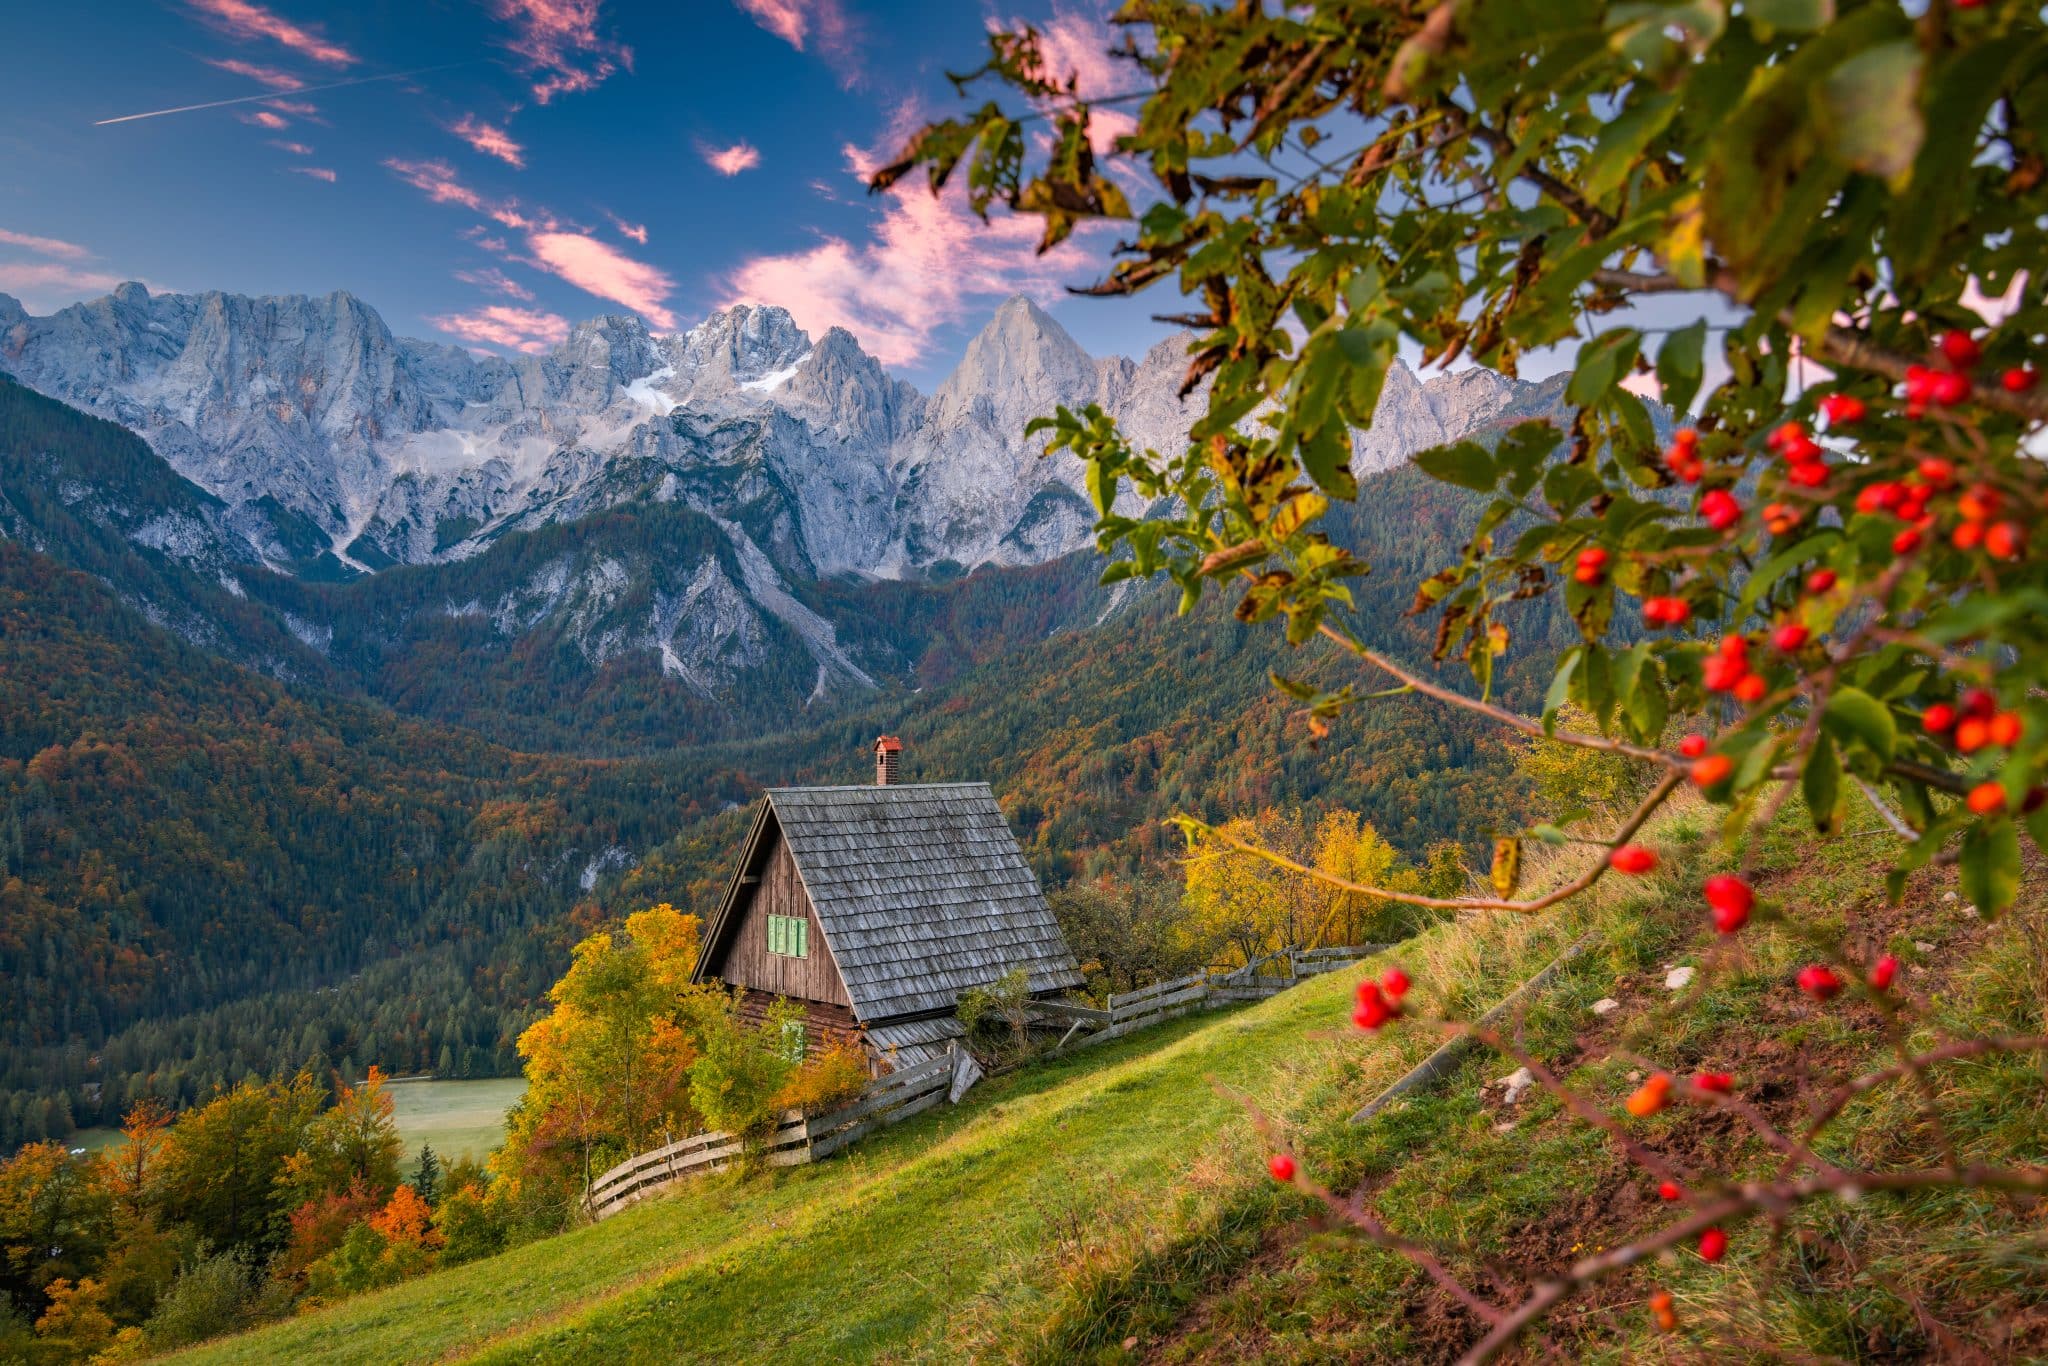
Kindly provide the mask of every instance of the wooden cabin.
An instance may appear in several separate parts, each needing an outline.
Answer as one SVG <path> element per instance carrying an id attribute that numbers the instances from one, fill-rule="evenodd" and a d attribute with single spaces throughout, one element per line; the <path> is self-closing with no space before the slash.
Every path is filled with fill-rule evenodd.
<path id="1" fill-rule="evenodd" d="M 854 1040 L 867 1049 L 876 1073 L 933 1056 L 963 1032 L 955 1016 L 960 995 L 1023 966 L 1034 995 L 1058 994 L 1081 985 L 1081 975 L 1038 885 L 987 783 L 903 784 L 895 781 L 902 742 L 886 735 L 875 743 L 876 785 L 770 789 L 757 810 L 734 872 L 708 925 L 695 977 L 743 988 L 741 1014 L 760 1020 L 779 996 L 804 1007 L 805 1044 Z"/>

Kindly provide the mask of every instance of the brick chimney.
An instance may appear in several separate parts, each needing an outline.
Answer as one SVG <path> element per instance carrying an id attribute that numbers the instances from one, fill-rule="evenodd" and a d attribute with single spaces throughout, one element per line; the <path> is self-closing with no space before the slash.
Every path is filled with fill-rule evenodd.
<path id="1" fill-rule="evenodd" d="M 899 738 L 887 735 L 877 737 L 874 748 L 876 765 L 875 780 L 877 786 L 888 786 L 898 782 L 898 764 L 903 745 Z"/>

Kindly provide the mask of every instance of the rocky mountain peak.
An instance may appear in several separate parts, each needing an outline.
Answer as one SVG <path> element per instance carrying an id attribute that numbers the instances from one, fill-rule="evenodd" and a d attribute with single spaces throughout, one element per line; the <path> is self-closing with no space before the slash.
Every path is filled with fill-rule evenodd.
<path id="1" fill-rule="evenodd" d="M 740 305 L 715 313 L 681 337 L 676 369 L 691 387 L 746 385 L 794 367 L 811 348 L 810 339 L 787 311 L 779 307 Z"/>
<path id="2" fill-rule="evenodd" d="M 1099 365 L 1059 323 L 1029 298 L 1018 294 L 1005 301 L 967 347 L 960 363 L 933 397 L 938 416 L 955 413 L 981 396 L 994 394 L 1038 403 L 1050 397 L 1056 402 L 1096 387 Z"/>

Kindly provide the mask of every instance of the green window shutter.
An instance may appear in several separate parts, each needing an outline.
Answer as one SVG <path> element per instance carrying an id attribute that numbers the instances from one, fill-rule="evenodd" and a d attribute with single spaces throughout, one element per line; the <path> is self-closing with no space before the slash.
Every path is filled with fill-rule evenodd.
<path id="1" fill-rule="evenodd" d="M 792 927 L 795 932 L 795 941 L 793 955 L 798 958 L 807 958 L 808 919 L 792 919 Z"/>
<path id="2" fill-rule="evenodd" d="M 768 949 L 771 954 L 780 955 L 785 952 L 784 937 L 784 918 L 778 915 L 770 914 L 767 919 L 768 939 Z"/>

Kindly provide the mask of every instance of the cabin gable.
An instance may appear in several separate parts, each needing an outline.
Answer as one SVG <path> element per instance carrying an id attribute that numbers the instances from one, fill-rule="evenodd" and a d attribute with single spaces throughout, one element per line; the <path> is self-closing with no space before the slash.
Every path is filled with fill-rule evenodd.
<path id="1" fill-rule="evenodd" d="M 852 1003 L 792 853 L 778 826 L 771 822 L 746 868 L 724 924 L 717 926 L 718 939 L 708 973 L 750 992 L 851 1008 Z"/>

